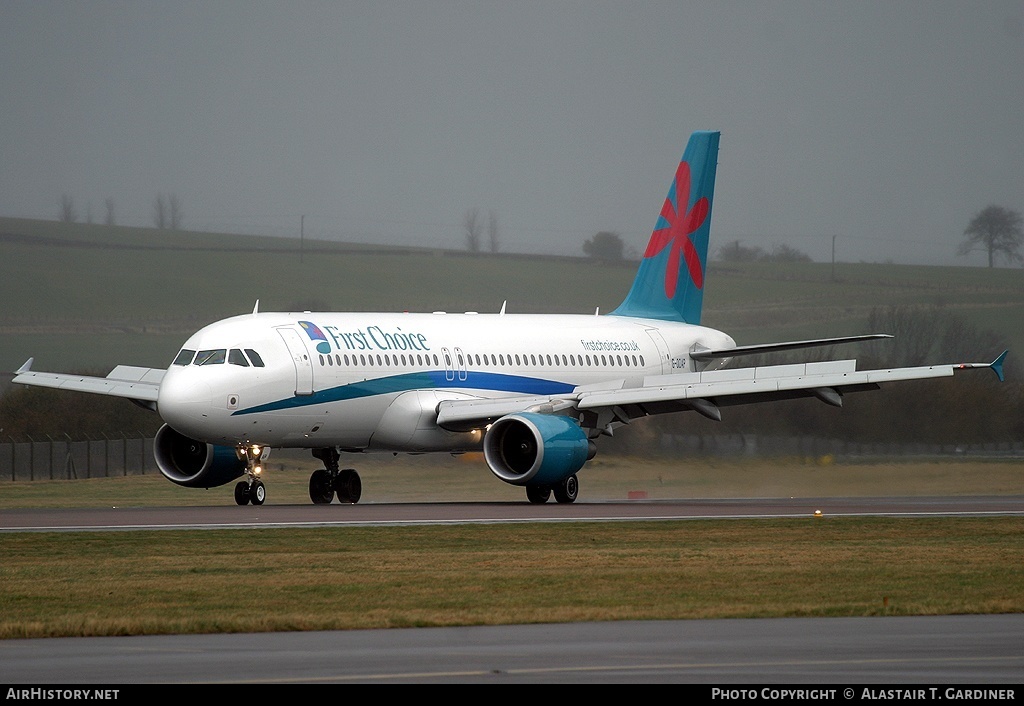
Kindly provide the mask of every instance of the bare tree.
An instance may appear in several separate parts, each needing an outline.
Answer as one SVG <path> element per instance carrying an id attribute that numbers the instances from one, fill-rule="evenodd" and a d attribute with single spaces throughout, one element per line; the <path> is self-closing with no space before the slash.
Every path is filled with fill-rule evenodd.
<path id="1" fill-rule="evenodd" d="M 463 223 L 466 235 L 467 249 L 471 252 L 479 252 L 482 227 L 478 209 L 474 208 L 466 211 Z"/>
<path id="2" fill-rule="evenodd" d="M 496 213 L 491 209 L 489 216 L 489 225 L 488 229 L 490 246 L 490 250 L 492 253 L 496 253 L 500 250 L 499 234 Z"/>
<path id="3" fill-rule="evenodd" d="M 1003 255 L 1010 263 L 1024 261 L 1020 253 L 1020 249 L 1024 235 L 1022 228 L 1022 216 L 1018 212 L 995 205 L 990 205 L 975 215 L 964 232 L 966 238 L 959 248 L 958 254 L 962 256 L 976 249 L 986 251 L 988 255 L 988 266 L 993 268 L 996 255 Z"/>
<path id="4" fill-rule="evenodd" d="M 762 248 L 754 246 L 745 246 L 737 239 L 718 248 L 717 253 L 718 259 L 727 262 L 751 262 L 758 261 L 764 258 L 765 254 Z"/>
<path id="5" fill-rule="evenodd" d="M 181 228 L 182 214 L 180 198 L 175 194 L 171 194 L 169 201 L 169 225 L 172 230 L 180 230 Z"/>
<path id="6" fill-rule="evenodd" d="M 105 217 L 105 224 L 109 226 L 116 225 L 115 212 L 113 199 L 108 197 L 105 201 L 106 216 Z"/>
<path id="7" fill-rule="evenodd" d="M 167 206 L 162 194 L 158 194 L 154 202 L 154 224 L 159 229 L 165 229 L 167 222 Z"/>
<path id="8" fill-rule="evenodd" d="M 66 194 L 61 196 L 60 211 L 60 221 L 67 223 L 76 222 L 78 217 L 76 207 L 75 209 L 73 198 Z"/>

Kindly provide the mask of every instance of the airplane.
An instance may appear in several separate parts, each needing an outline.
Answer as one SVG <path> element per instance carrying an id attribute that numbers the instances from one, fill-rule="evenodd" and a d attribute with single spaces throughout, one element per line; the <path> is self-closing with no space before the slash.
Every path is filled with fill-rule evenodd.
<path id="1" fill-rule="evenodd" d="M 165 370 L 118 365 L 105 378 L 33 371 L 31 357 L 17 372 L 12 382 L 127 398 L 158 413 L 164 423 L 155 436 L 154 455 L 161 473 L 174 484 L 194 488 L 218 487 L 235 481 L 235 503 L 262 505 L 266 498 L 262 467 L 272 448 L 306 448 L 324 464 L 309 477 L 309 497 L 314 504 L 357 503 L 363 487 L 356 469 L 342 467 L 342 453 L 457 453 L 481 451 L 488 469 L 501 481 L 524 488 L 529 503 L 572 503 L 579 497 L 578 473 L 597 452 L 596 440 L 623 425 L 651 415 L 690 410 L 719 421 L 724 407 L 808 396 L 839 408 L 845 393 L 876 389 L 883 383 L 951 376 L 958 370 L 989 367 L 1002 381 L 1004 352 L 991 363 L 964 363 L 860 371 L 854 359 L 729 368 L 730 361 L 751 355 L 889 338 L 887 333 L 739 346 L 727 333 L 700 325 L 720 132 L 701 131 L 691 134 L 629 292 L 618 307 L 607 314 L 543 314 L 483 313 L 394 313 L 260 312 L 258 300 L 252 312 L 209 324 L 188 338 Z"/>

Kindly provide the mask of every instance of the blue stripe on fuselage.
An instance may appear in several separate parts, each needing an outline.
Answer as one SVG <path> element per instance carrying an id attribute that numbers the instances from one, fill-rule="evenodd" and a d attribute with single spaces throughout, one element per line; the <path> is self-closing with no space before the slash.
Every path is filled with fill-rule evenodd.
<path id="1" fill-rule="evenodd" d="M 576 386 L 572 384 L 551 380 L 497 373 L 479 372 L 462 373 L 466 379 L 460 379 L 460 372 L 424 371 L 371 379 L 318 391 L 310 395 L 296 396 L 232 412 L 232 416 L 299 408 L 314 405 L 349 400 L 412 390 L 445 388 L 445 389 L 460 388 L 524 394 L 556 394 L 572 392 Z M 450 374 L 455 379 L 447 379 Z"/>

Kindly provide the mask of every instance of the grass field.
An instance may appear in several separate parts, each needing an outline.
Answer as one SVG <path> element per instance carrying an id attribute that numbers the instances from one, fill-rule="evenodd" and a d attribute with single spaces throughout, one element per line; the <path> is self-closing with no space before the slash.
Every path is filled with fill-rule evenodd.
<path id="1" fill-rule="evenodd" d="M 177 633 L 246 632 L 585 621 L 808 616 L 865 616 L 1019 612 L 1024 610 L 1024 570 L 1019 560 L 1024 518 L 889 519 L 809 518 L 798 520 L 496 525 L 443 527 L 127 532 L 6 535 L 0 547 L 0 638 Z"/>

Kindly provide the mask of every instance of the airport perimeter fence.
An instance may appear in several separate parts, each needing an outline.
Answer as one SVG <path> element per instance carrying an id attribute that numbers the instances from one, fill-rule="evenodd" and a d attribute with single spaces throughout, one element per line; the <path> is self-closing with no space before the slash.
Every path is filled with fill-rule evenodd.
<path id="1" fill-rule="evenodd" d="M 659 451 L 667 456 L 686 457 L 780 457 L 818 460 L 829 458 L 836 461 L 887 458 L 907 460 L 916 457 L 939 458 L 987 458 L 1024 459 L 1024 442 L 1008 442 L 972 444 L 869 443 L 810 437 L 782 437 L 746 434 L 704 435 L 683 435 L 665 434 L 660 438 Z M 47 438 L 42 440 L 28 438 L 0 440 L 0 481 L 70 480 L 159 473 L 153 457 L 153 439 L 141 435 L 123 436 L 81 440 Z"/>
<path id="2" fill-rule="evenodd" d="M 18 440 L 11 438 L 0 442 L 0 479 L 14 481 L 66 480 L 136 475 L 158 472 L 153 456 L 153 439 L 140 435 L 135 436 L 107 437 L 82 440 L 48 438 L 44 440 L 28 438 Z"/>

